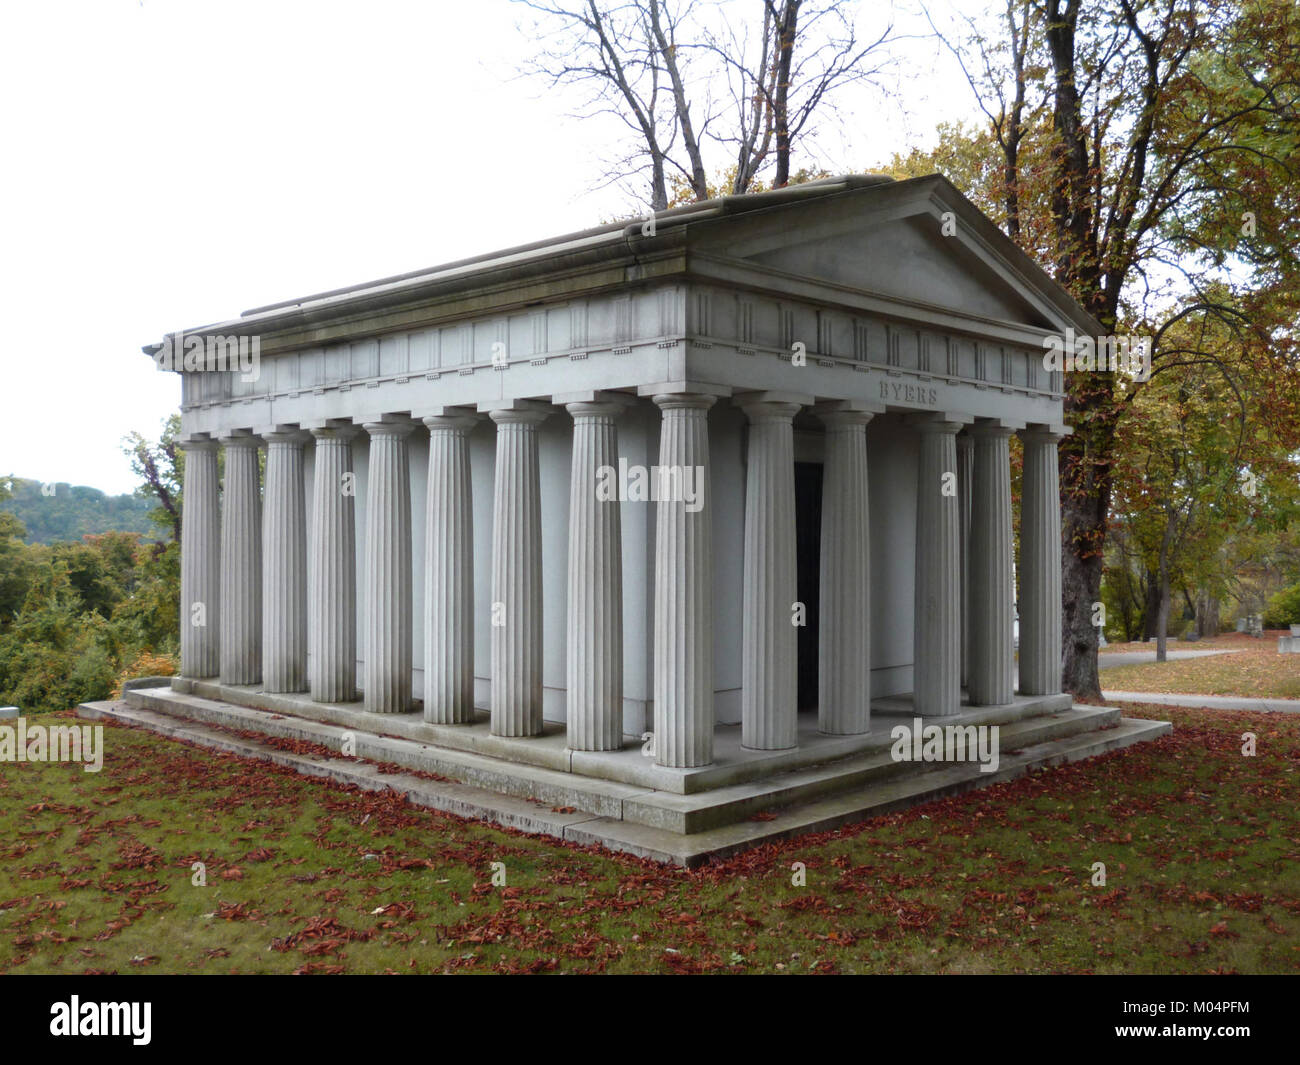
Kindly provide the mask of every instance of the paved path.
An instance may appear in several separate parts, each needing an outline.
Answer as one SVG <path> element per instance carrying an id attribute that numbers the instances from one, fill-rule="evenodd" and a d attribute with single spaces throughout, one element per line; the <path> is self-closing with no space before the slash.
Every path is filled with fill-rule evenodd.
<path id="1" fill-rule="evenodd" d="M 1123 652 L 1104 652 L 1098 655 L 1100 670 L 1135 664 L 1153 663 L 1156 661 L 1156 650 L 1147 651 Z M 1169 661 L 1206 657 L 1216 655 L 1238 653 L 1236 649 L 1217 649 L 1213 650 L 1169 650 L 1166 655 Z"/>
<path id="2" fill-rule="evenodd" d="M 1186 707 L 1232 710 L 1250 710 L 1295 713 L 1300 713 L 1300 700 L 1210 696 L 1102 690 L 1103 699 L 1112 701 L 1153 703 Z"/>

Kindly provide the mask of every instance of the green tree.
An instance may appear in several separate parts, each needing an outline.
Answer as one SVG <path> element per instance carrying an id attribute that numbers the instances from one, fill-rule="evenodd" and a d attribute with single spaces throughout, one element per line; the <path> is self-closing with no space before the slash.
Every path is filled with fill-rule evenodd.
<path id="1" fill-rule="evenodd" d="M 175 444 L 180 432 L 181 422 L 179 413 L 173 413 L 164 424 L 161 435 L 156 442 L 150 441 L 134 430 L 123 440 L 122 449 L 130 460 L 132 469 L 143 483 L 136 490 L 137 498 L 152 501 L 155 505 L 149 513 L 150 519 L 176 543 L 180 543 L 181 515 L 181 486 L 183 482 L 184 452 Z"/>
<path id="2" fill-rule="evenodd" d="M 1295 338 L 1300 299 L 1300 9 L 1290 0 L 1012 0 L 994 20 L 944 36 L 966 71 L 990 125 L 976 144 L 964 145 L 951 135 L 939 148 L 965 158 L 969 195 L 1057 278 L 1101 325 L 1104 334 L 1143 333 L 1154 338 L 1152 378 L 1168 369 L 1197 365 L 1213 376 L 1214 353 L 1172 340 L 1171 328 L 1214 321 L 1230 332 L 1240 354 L 1231 367 L 1272 383 L 1262 421 L 1295 423 L 1300 380 Z M 1063 681 L 1067 690 L 1093 698 L 1100 694 L 1091 604 L 1098 601 L 1122 424 L 1144 386 L 1096 372 L 1066 375 L 1065 415 L 1075 432 L 1060 446 L 1063 505 Z"/>

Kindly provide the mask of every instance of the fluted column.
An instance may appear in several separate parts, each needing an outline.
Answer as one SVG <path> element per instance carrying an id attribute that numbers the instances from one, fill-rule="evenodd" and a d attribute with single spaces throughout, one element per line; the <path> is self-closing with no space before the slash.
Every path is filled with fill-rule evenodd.
<path id="1" fill-rule="evenodd" d="M 792 419 L 800 408 L 798 403 L 771 401 L 741 403 L 749 422 L 746 474 L 744 557 L 744 601 L 742 627 L 742 745 L 751 749 L 777 750 L 797 747 L 797 635 L 792 616 L 796 598 L 794 480 Z"/>
<path id="2" fill-rule="evenodd" d="M 365 423 L 370 438 L 364 564 L 367 598 L 364 622 L 364 654 L 365 660 L 364 703 L 366 711 L 381 713 L 401 713 L 410 707 L 412 692 L 412 559 L 408 437 L 413 425 L 395 421 Z"/>
<path id="3" fill-rule="evenodd" d="M 969 678 L 969 653 L 971 623 L 970 604 L 970 551 L 972 488 L 974 465 L 974 439 L 967 433 L 960 433 L 957 438 L 959 522 L 961 581 L 961 683 L 965 687 Z"/>
<path id="4" fill-rule="evenodd" d="M 962 426 L 953 422 L 926 420 L 917 422 L 920 439 L 918 471 L 914 619 L 914 701 L 916 713 L 923 715 L 952 715 L 960 710 L 960 526 L 956 479 L 956 433 Z"/>
<path id="5" fill-rule="evenodd" d="M 623 739 L 623 708 L 622 573 L 620 499 L 597 498 L 597 477 L 602 467 L 616 469 L 618 460 L 616 417 L 622 409 L 620 402 L 570 402 L 566 407 L 574 422 L 572 451 L 569 526 L 567 626 L 567 746 L 577 750 L 619 750 Z"/>
<path id="6" fill-rule="evenodd" d="M 1061 435 L 1040 429 L 1023 431 L 1024 459 L 1021 515 L 1019 681 L 1021 694 L 1048 695 L 1061 692 L 1061 520 L 1057 444 Z"/>
<path id="7" fill-rule="evenodd" d="M 1014 611 L 1013 559 L 1009 454 L 1009 437 L 1013 429 L 981 421 L 970 431 L 975 442 L 970 545 L 970 604 L 971 626 L 968 694 L 971 705 L 1000 705 L 1012 702 L 1014 661 L 1013 631 Z"/>
<path id="8" fill-rule="evenodd" d="M 426 505 L 424 659 L 424 719 L 430 723 L 457 724 L 473 721 L 474 693 L 473 509 L 468 437 L 478 418 L 471 414 L 444 414 L 423 419 L 430 432 Z"/>
<path id="9" fill-rule="evenodd" d="M 822 733 L 848 735 L 870 731 L 870 676 L 871 664 L 869 503 L 866 428 L 872 413 L 846 410 L 821 413 L 825 434 L 820 562 L 819 685 L 819 728 Z"/>
<path id="10" fill-rule="evenodd" d="M 250 685 L 261 681 L 262 578 L 261 573 L 261 502 L 259 486 L 259 438 L 242 434 L 224 437 L 225 455 L 225 479 L 222 515 L 221 592 L 220 622 L 221 630 L 220 679 L 225 684 Z"/>
<path id="11" fill-rule="evenodd" d="M 499 409 L 489 412 L 497 427 L 492 554 L 491 697 L 491 732 L 497 736 L 518 737 L 541 734 L 543 726 L 542 671 L 541 526 L 537 427 L 549 414 L 544 409 Z"/>
<path id="12" fill-rule="evenodd" d="M 217 676 L 220 664 L 220 515 L 218 499 L 217 442 L 208 440 L 181 442 L 185 454 L 182 525 L 180 641 L 182 674 L 187 677 L 198 678 Z"/>
<path id="13" fill-rule="evenodd" d="M 313 700 L 324 702 L 346 702 L 356 699 L 357 630 L 356 621 L 355 483 L 351 443 L 357 432 L 353 427 L 312 429 L 315 440 L 311 546 L 309 566 L 309 689 Z"/>
<path id="14" fill-rule="evenodd" d="M 302 432 L 278 432 L 263 434 L 267 445 L 263 532 L 263 687 L 268 692 L 299 692 L 307 689 L 306 666 L 307 639 L 306 624 L 306 524 L 303 465 L 303 445 L 310 435 Z"/>
<path id="15" fill-rule="evenodd" d="M 707 394 L 658 394 L 653 399 L 662 411 L 659 464 L 682 475 L 688 468 L 696 478 L 699 506 L 692 510 L 685 499 L 662 499 L 656 503 L 654 681 L 654 739 L 657 764 L 673 767 L 696 767 L 712 763 L 715 714 L 713 698 L 712 557 L 707 413 L 716 398 Z"/>

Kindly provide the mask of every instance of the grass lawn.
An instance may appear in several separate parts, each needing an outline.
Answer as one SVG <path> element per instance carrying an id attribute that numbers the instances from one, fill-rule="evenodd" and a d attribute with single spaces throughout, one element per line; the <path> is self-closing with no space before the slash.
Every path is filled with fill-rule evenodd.
<path id="1" fill-rule="evenodd" d="M 1231 650 L 1237 653 L 1161 663 L 1154 662 L 1106 669 L 1100 675 L 1105 689 L 1127 691 L 1300 699 L 1300 655 L 1278 654 L 1276 632 L 1259 639 L 1234 633 L 1189 644 L 1170 640 L 1168 650 Z M 1155 643 L 1112 644 L 1101 657 L 1111 652 L 1138 651 L 1154 653 Z"/>
<path id="2" fill-rule="evenodd" d="M 1300 752 L 1300 719 L 1289 715 L 1186 711 L 1152 706 L 1144 716 L 1173 718 L 1177 731 L 1159 741 L 832 832 L 765 847 L 719 865 L 689 872 L 539 839 L 412 807 L 392 793 L 369 794 L 117 726 L 105 726 L 106 761 L 99 775 L 70 764 L 0 764 L 0 972 L 417 972 L 442 971 L 777 972 L 1299 972 L 1300 962 L 1300 806 L 1295 801 Z M 1258 755 L 1244 758 L 1239 737 L 1247 729 L 1258 734 Z M 1106 865 L 1106 886 L 1089 884 L 1095 862 Z M 192 883 L 194 862 L 206 863 L 206 887 Z M 492 886 L 492 863 L 503 863 L 507 884 Z M 806 887 L 792 884 L 794 862 L 806 866 Z"/>

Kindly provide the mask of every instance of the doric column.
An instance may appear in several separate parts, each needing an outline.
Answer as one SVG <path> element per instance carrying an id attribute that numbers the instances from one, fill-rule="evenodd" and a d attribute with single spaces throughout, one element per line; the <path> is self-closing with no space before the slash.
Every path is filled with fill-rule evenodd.
<path id="1" fill-rule="evenodd" d="M 716 401 L 712 395 L 684 393 L 653 396 L 662 413 L 659 466 L 679 480 L 690 475 L 698 497 L 694 506 L 681 494 L 657 501 L 656 524 L 654 675 L 654 741 L 657 764 L 673 767 L 696 767 L 712 763 L 715 715 L 713 702 L 712 557 L 707 413 Z"/>
<path id="2" fill-rule="evenodd" d="M 261 575 L 261 503 L 259 487 L 259 439 L 249 434 L 223 436 L 225 451 L 225 477 L 222 522 L 221 602 L 220 613 L 221 636 L 220 679 L 225 684 L 250 685 L 261 681 L 262 580 Z"/>
<path id="3" fill-rule="evenodd" d="M 822 733 L 847 735 L 867 733 L 870 729 L 870 672 L 871 668 L 869 496 L 866 427 L 873 414 L 864 411 L 830 410 L 820 414 L 826 430 L 821 513 L 819 659 L 819 728 Z"/>
<path id="4" fill-rule="evenodd" d="M 970 557 L 970 631 L 968 695 L 971 705 L 1000 705 L 1012 702 L 1014 661 L 1013 631 L 1014 609 L 1013 560 L 1009 454 L 1009 437 L 1013 429 L 982 420 L 970 430 L 974 440 Z"/>
<path id="5" fill-rule="evenodd" d="M 924 716 L 956 714 L 960 708 L 960 526 L 956 479 L 956 433 L 961 427 L 959 423 L 928 419 L 916 422 L 920 437 L 918 472 L 914 616 L 914 702 L 916 712 Z"/>
<path id="6" fill-rule="evenodd" d="M 961 684 L 965 687 L 969 678 L 969 652 L 971 619 L 970 612 L 970 551 L 972 488 L 974 465 L 974 439 L 964 431 L 957 438 L 959 522 L 961 581 Z"/>
<path id="7" fill-rule="evenodd" d="M 355 488 L 351 443 L 358 430 L 345 427 L 312 429 L 315 440 L 311 546 L 309 566 L 309 689 L 313 700 L 324 702 L 346 702 L 356 699 L 356 669 L 357 647 L 356 616 Z"/>
<path id="8" fill-rule="evenodd" d="M 549 414 L 546 410 L 523 406 L 489 411 L 497 427 L 492 553 L 491 691 L 491 730 L 494 735 L 516 737 L 539 735 L 543 728 L 542 675 L 541 523 L 537 427 Z"/>
<path id="9" fill-rule="evenodd" d="M 424 720 L 440 724 L 468 723 L 473 720 L 474 692 L 473 510 L 468 435 L 478 420 L 475 414 L 445 413 L 422 419 L 430 432 L 426 507 L 424 655 Z"/>
<path id="10" fill-rule="evenodd" d="M 396 420 L 364 423 L 370 439 L 367 479 L 366 535 L 364 565 L 367 598 L 364 621 L 364 704 L 367 711 L 382 713 L 402 713 L 410 707 L 412 691 L 412 609 L 411 508 L 409 474 L 408 437 L 414 425 Z"/>
<path id="11" fill-rule="evenodd" d="M 742 745 L 751 749 L 776 750 L 797 747 L 797 635 L 792 616 L 796 597 L 794 481 L 792 419 L 801 407 L 797 403 L 761 400 L 740 403 L 749 421 L 746 474 L 744 557 L 744 597 L 742 627 Z"/>
<path id="12" fill-rule="evenodd" d="M 616 750 L 622 746 L 623 732 L 621 501 L 616 497 L 598 496 L 597 485 L 600 469 L 615 470 L 618 462 L 616 417 L 624 406 L 616 401 L 569 402 L 566 406 L 574 421 L 572 450 L 569 525 L 567 626 L 567 746 L 577 750 Z"/>
<path id="13" fill-rule="evenodd" d="M 262 434 L 267 446 L 263 533 L 263 686 L 267 692 L 296 692 L 306 690 L 307 617 L 306 528 L 303 446 L 310 434 L 294 431 Z"/>
<path id="14" fill-rule="evenodd" d="M 209 440 L 193 440 L 180 443 L 185 454 L 182 526 L 180 639 L 182 675 L 199 678 L 217 676 L 220 664 L 220 515 L 218 499 L 217 442 Z"/>
<path id="15" fill-rule="evenodd" d="M 1021 433 L 1024 450 L 1021 518 L 1019 683 L 1021 693 L 1027 695 L 1049 695 L 1061 692 L 1061 523 L 1057 443 L 1061 436 L 1045 429 L 1031 429 Z"/>

